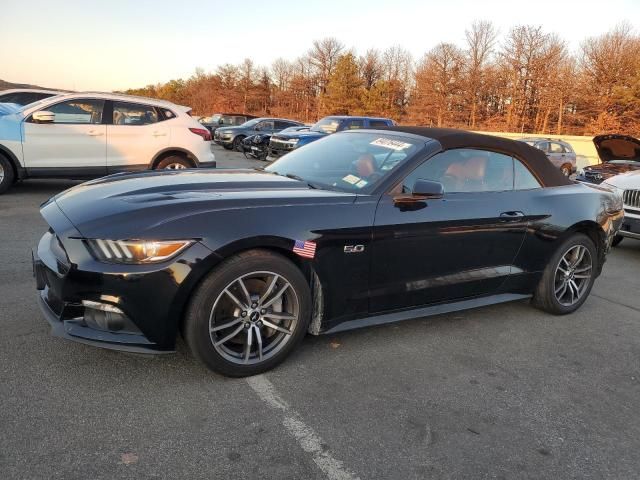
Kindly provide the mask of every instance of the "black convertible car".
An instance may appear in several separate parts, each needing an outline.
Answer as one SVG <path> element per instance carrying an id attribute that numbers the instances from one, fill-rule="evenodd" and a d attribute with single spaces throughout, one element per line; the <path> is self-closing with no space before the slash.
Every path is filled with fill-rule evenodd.
<path id="1" fill-rule="evenodd" d="M 50 226 L 33 255 L 40 304 L 54 334 L 71 340 L 124 351 L 157 353 L 173 351 L 178 333 L 182 332 L 193 353 L 212 369 L 230 376 L 252 375 L 273 367 L 284 359 L 306 333 L 326 333 L 527 298 L 544 311 L 561 315 L 575 311 L 587 298 L 623 217 L 620 198 L 601 187 L 572 183 L 549 162 L 544 153 L 524 143 L 448 129 L 397 127 L 383 130 L 362 130 L 337 133 L 289 154 L 263 170 L 183 170 L 114 175 L 79 185 L 48 200 L 40 211 Z"/>

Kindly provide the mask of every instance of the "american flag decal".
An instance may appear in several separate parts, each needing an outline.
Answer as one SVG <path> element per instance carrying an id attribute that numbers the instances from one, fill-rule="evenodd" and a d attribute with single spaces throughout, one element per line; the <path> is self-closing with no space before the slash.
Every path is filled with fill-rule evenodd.
<path id="1" fill-rule="evenodd" d="M 316 247 L 316 243 L 311 241 L 304 241 L 296 240 L 292 251 L 302 257 L 309 258 L 314 258 L 315 254 Z"/>

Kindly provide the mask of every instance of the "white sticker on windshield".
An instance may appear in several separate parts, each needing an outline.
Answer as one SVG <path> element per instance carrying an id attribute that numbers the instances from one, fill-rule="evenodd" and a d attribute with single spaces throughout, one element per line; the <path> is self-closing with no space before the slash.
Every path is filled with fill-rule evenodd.
<path id="1" fill-rule="evenodd" d="M 411 146 L 411 144 L 395 140 L 384 138 L 379 138 L 369 143 L 372 145 L 383 147 L 395 150 L 403 150 Z"/>
<path id="2" fill-rule="evenodd" d="M 362 179 L 354 175 L 349 174 L 349 175 L 346 176 L 342 178 L 342 180 L 350 184 L 354 185 L 361 181 Z"/>
<path id="3" fill-rule="evenodd" d="M 355 184 L 356 187 L 361 188 L 362 188 L 368 184 L 369 183 L 365 180 L 361 180 Z"/>

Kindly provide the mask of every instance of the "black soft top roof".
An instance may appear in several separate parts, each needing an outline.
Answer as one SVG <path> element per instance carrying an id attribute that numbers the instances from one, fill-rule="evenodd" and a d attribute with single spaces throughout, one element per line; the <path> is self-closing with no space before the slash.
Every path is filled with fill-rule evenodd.
<path id="1" fill-rule="evenodd" d="M 403 126 L 387 127 L 385 130 L 402 132 L 432 139 L 440 143 L 444 150 L 459 148 L 474 148 L 494 151 L 512 156 L 524 162 L 536 176 L 543 186 L 548 187 L 567 185 L 573 183 L 559 171 L 548 159 L 542 151 L 523 142 L 507 139 L 500 137 L 475 133 L 456 129 Z"/>

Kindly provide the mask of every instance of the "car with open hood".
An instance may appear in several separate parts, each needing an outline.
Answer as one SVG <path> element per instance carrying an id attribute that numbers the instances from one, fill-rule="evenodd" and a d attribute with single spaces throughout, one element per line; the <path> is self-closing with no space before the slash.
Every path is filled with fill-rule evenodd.
<path id="1" fill-rule="evenodd" d="M 383 130 L 355 130 L 337 133 L 294 151 L 264 169 L 162 171 L 113 175 L 78 185 L 49 199 L 40 209 L 48 227 L 33 254 L 38 302 L 55 335 L 87 344 L 131 352 L 164 353 L 173 351 L 180 331 L 194 355 L 214 370 L 230 376 L 254 375 L 281 363 L 306 334 L 329 333 L 511 301 L 531 299 L 535 306 L 554 314 L 569 314 L 582 306 L 602 268 L 623 216 L 620 197 L 606 188 L 572 182 L 550 163 L 544 153 L 519 141 L 449 129 L 395 127 Z"/>
<path id="2" fill-rule="evenodd" d="M 611 245 L 616 246 L 625 238 L 640 240 L 640 169 L 638 169 L 611 177 L 604 181 L 602 185 L 612 189 L 622 198 L 624 210 L 624 220 L 620 229 L 613 241 Z"/>
<path id="3" fill-rule="evenodd" d="M 640 170 L 640 140 L 629 135 L 611 134 L 595 136 L 593 141 L 601 163 L 585 167 L 577 173 L 576 180 L 584 182 L 599 184 L 609 178 L 629 171 Z"/>
<path id="4" fill-rule="evenodd" d="M 307 130 L 299 132 L 286 131 L 272 135 L 269 144 L 267 160 L 273 161 L 293 150 L 329 135 L 340 131 L 358 129 L 370 129 L 392 127 L 395 123 L 389 118 L 348 116 L 329 116 L 321 119 Z"/>

